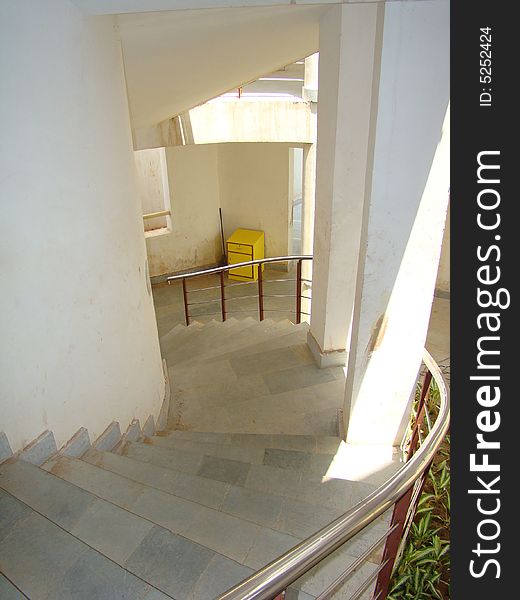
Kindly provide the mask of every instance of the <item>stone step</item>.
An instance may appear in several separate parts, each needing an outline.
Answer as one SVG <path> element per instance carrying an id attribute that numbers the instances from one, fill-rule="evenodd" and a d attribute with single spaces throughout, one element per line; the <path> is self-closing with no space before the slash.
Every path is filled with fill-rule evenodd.
<path id="1" fill-rule="evenodd" d="M 249 327 L 243 327 L 241 320 L 236 328 L 232 331 L 227 331 L 221 328 L 214 329 L 211 336 L 208 333 L 208 337 L 203 340 L 194 339 L 182 349 L 186 352 L 179 358 L 181 362 L 198 363 L 206 359 L 219 353 L 221 345 L 227 344 L 227 348 L 235 349 L 247 345 L 251 345 L 277 334 L 278 331 L 285 330 L 286 326 L 283 322 L 276 322 L 269 319 L 262 322 L 257 321 Z M 172 365 L 176 362 L 172 360 Z"/>
<path id="2" fill-rule="evenodd" d="M 206 359 L 210 361 L 221 359 L 228 359 L 240 356 L 245 356 L 269 350 L 291 346 L 293 345 L 306 343 L 308 328 L 306 322 L 299 325 L 293 325 L 285 331 L 281 331 L 278 335 L 266 340 L 249 345 L 245 345 L 231 350 L 224 350 L 223 352 Z"/>
<path id="3" fill-rule="evenodd" d="M 227 490 L 223 499 L 220 511 L 301 539 L 312 534 L 342 514 L 343 510 L 326 508 L 322 505 L 318 506 L 297 499 L 285 498 L 272 494 L 245 489 L 239 486 L 227 485 Z M 94 453 L 86 460 L 95 460 L 99 466 L 138 481 L 149 482 L 152 487 L 160 484 L 162 490 L 177 495 L 180 481 L 177 477 L 172 481 L 168 476 L 167 469 L 141 464 L 137 461 L 110 453 Z M 342 561 L 347 564 L 352 561 L 352 557 L 358 557 L 387 529 L 390 517 L 389 513 L 381 517 L 341 548 Z M 300 585 L 311 591 L 321 592 L 320 588 L 331 569 L 330 563 L 337 564 L 336 558 L 325 562 L 324 568 L 318 569 L 301 580 Z M 257 560 L 255 568 L 259 568 L 264 564 L 260 557 L 267 555 L 259 554 L 257 558 L 250 557 L 251 561 Z M 186 491 L 192 487 L 193 477 L 180 486 Z M 375 551 L 369 560 L 380 561 L 381 551 Z M 199 503 L 205 504 L 207 497 L 205 490 L 197 499 Z M 216 499 L 214 494 L 210 501 L 214 504 Z"/>
<path id="4" fill-rule="evenodd" d="M 341 515 L 345 511 L 308 503 L 272 493 L 246 489 L 241 486 L 176 471 L 112 453 L 91 450 L 81 459 L 132 480 L 214 509 L 246 520 L 259 525 L 277 530 L 302 539 Z"/>
<path id="5" fill-rule="evenodd" d="M 274 336 L 280 327 L 280 323 L 269 320 L 261 322 L 256 319 L 249 317 L 241 321 L 242 327 L 231 335 L 221 335 L 218 340 L 218 344 L 216 343 L 205 349 L 203 354 L 199 355 L 191 351 L 191 355 L 188 359 L 189 361 L 202 359 L 206 360 L 208 356 L 217 356 L 223 353 L 236 348 L 240 348 L 246 344 L 255 344 L 258 336 L 263 335 L 262 332 L 269 330 Z"/>
<path id="6" fill-rule="evenodd" d="M 283 446 L 291 445 L 292 439 L 285 445 L 283 438 L 290 436 L 280 436 L 282 440 L 278 445 L 283 447 L 274 447 L 256 440 L 254 444 L 248 443 L 235 444 L 225 443 L 205 442 L 178 438 L 174 436 L 158 435 L 145 438 L 144 442 L 149 445 L 174 449 L 209 456 L 213 456 L 255 464 L 262 464 L 306 472 L 316 473 L 325 476 L 329 467 L 334 459 L 334 454 L 317 453 L 312 451 L 289 449 Z"/>
<path id="7" fill-rule="evenodd" d="M 193 322 L 188 326 L 181 324 L 176 325 L 173 329 L 161 336 L 160 339 L 161 346 L 169 344 L 173 339 L 179 340 L 179 341 L 186 337 L 191 335 L 195 331 L 202 329 L 205 325 L 201 323 L 197 322 Z"/>
<path id="8" fill-rule="evenodd" d="M 10 590 L 15 586 L 29 599 L 53 600 L 59 598 L 126 598 L 130 600 L 158 600 L 174 597 L 161 592 L 141 577 L 124 568 L 85 542 L 76 534 L 71 534 L 54 521 L 58 520 L 72 528 L 72 519 L 77 516 L 79 525 L 82 513 L 92 508 L 97 500 L 92 496 L 90 504 L 76 501 L 82 492 L 72 486 L 74 499 L 66 498 L 47 482 L 43 483 L 34 474 L 51 477 L 38 467 L 18 460 L 15 467 L 11 464 L 7 465 L 8 481 L 4 481 L 4 465 L 2 465 L 2 488 L 0 492 L 0 562 L 3 574 L 12 582 Z M 33 510 L 28 502 L 22 501 L 5 489 L 5 487 L 17 488 L 19 494 L 32 501 L 42 510 Z M 104 524 L 117 526 L 109 516 Z M 96 526 L 96 517 L 90 516 L 91 527 Z M 2 587 L 6 585 L 0 582 L 0 594 L 4 598 Z M 53 519 L 46 518 L 45 512 L 53 514 Z M 140 534 L 132 531 L 131 536 Z M 119 533 L 126 533 L 123 528 Z M 111 540 L 112 547 L 116 540 Z M 19 593 L 14 598 L 22 597 Z"/>
<path id="9" fill-rule="evenodd" d="M 133 459 L 172 470 L 246 488 L 252 490 L 300 500 L 309 504 L 320 505 L 344 511 L 364 498 L 376 488 L 374 484 L 324 477 L 308 469 L 289 468 L 266 464 L 254 464 L 242 461 L 172 448 L 141 443 L 140 442 L 126 443 L 120 454 Z M 311 455 L 318 458 L 326 455 Z"/>
<path id="10" fill-rule="evenodd" d="M 342 443 L 340 438 L 333 436 L 292 435 L 225 433 L 201 432 L 194 431 L 172 430 L 167 430 L 155 433 L 159 436 L 175 439 L 214 444 L 222 444 L 237 445 L 243 447 L 251 447 L 272 448 L 290 450 L 296 450 L 304 452 L 312 452 L 320 454 L 335 454 Z"/>
<path id="11" fill-rule="evenodd" d="M 337 410 L 343 405 L 344 381 L 338 377 L 335 368 L 319 369 L 312 364 L 298 364 L 299 358 L 296 352 L 289 353 L 284 350 L 279 357 L 279 363 L 297 363 L 291 367 L 270 372 L 273 363 L 268 359 L 269 351 L 263 356 L 256 355 L 258 360 L 217 361 L 206 363 L 203 370 L 196 365 L 169 371 L 172 388 L 172 399 L 168 424 L 169 428 L 226 433 L 259 433 L 320 435 L 329 436 L 338 434 Z"/>
<path id="12" fill-rule="evenodd" d="M 290 321 L 278 321 L 264 320 L 253 327 L 236 335 L 233 340 L 229 340 L 229 345 L 224 338 L 222 346 L 216 345 L 202 356 L 202 360 L 206 361 L 220 358 L 220 354 L 226 354 L 230 352 L 236 353 L 243 350 L 257 346 L 267 341 L 271 341 L 292 331 L 294 326 Z M 188 361 L 191 364 L 200 360 L 195 356 Z"/>
<path id="13" fill-rule="evenodd" d="M 183 331 L 176 335 L 173 335 L 166 339 L 162 337 L 161 344 L 161 349 L 164 357 L 168 359 L 168 355 L 175 352 L 179 347 L 183 347 L 188 344 L 195 344 L 200 343 L 200 341 L 213 334 L 216 329 L 220 330 L 223 325 L 227 327 L 238 324 L 236 320 L 229 320 L 226 325 L 216 320 L 212 320 L 208 323 L 203 325 L 198 325 L 192 324 Z"/>
<path id="14" fill-rule="evenodd" d="M 94 465 L 85 461 L 68 457 L 60 457 L 52 464 L 47 465 L 51 473 L 95 495 L 167 530 L 250 568 L 257 568 L 259 555 L 265 564 L 293 546 L 298 542 L 298 538 L 253 523 L 140 483 Z M 184 559 L 190 560 L 189 553 Z"/>
<path id="15" fill-rule="evenodd" d="M 210 329 L 205 327 L 199 330 L 191 336 L 177 343 L 174 337 L 166 348 L 164 346 L 165 358 L 173 363 L 184 360 L 188 357 L 196 356 L 202 356 L 206 350 L 214 347 L 215 340 L 226 339 L 243 330 L 244 327 L 248 327 L 249 323 L 246 324 L 234 318 L 230 318 L 224 322 L 217 321 Z"/>

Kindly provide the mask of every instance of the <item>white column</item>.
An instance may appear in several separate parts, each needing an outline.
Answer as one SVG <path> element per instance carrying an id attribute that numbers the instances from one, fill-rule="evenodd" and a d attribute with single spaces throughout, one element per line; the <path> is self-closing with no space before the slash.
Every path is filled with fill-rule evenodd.
<path id="1" fill-rule="evenodd" d="M 344 364 L 353 308 L 368 166 L 370 162 L 372 132 L 375 118 L 373 100 L 377 87 L 384 7 L 382 3 L 340 4 L 330 8 L 320 22 L 320 56 L 315 221 L 314 240 L 313 293 L 311 327 L 308 339 L 310 347 L 319 365 Z"/>
<path id="2" fill-rule="evenodd" d="M 449 190 L 449 118 L 444 122 L 449 96 L 449 2 L 394 2 L 386 4 L 377 120 L 370 200 L 362 244 L 366 251 L 360 257 L 357 286 L 357 297 L 352 330 L 352 343 L 349 357 L 344 415 L 348 442 L 360 444 L 397 444 L 401 440 L 426 336 L 439 258 Z"/>
<path id="3" fill-rule="evenodd" d="M 0 4 L 0 45 L 2 90 L 0 104 L 2 191 L 2 228 L 0 239 L 2 260 L 1 329 L 1 423 L 15 451 L 47 429 L 53 430 L 59 446 L 83 425 L 94 439 L 115 419 L 125 428 L 134 416 L 143 420 L 152 412 L 157 416 L 163 399 L 165 386 L 147 270 L 143 228 L 136 188 L 128 110 L 120 46 L 113 17 L 85 17 L 67 0 L 19 0 Z"/>

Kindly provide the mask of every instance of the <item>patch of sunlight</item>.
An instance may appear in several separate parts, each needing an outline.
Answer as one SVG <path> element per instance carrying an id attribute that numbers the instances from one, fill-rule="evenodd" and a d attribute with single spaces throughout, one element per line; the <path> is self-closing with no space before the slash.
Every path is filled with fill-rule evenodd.
<path id="1" fill-rule="evenodd" d="M 342 479 L 354 481 L 364 481 L 378 485 L 399 469 L 400 465 L 400 456 L 398 450 L 392 446 L 383 445 L 355 445 L 341 442 L 334 457 L 322 479 L 322 483 L 332 479 Z"/>

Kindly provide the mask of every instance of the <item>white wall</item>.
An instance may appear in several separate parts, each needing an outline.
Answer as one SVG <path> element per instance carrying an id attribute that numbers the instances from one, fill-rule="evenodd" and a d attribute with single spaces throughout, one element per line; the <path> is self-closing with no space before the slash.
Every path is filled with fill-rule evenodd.
<path id="1" fill-rule="evenodd" d="M 170 209 L 170 196 L 165 148 L 155 148 L 134 152 L 137 178 L 137 186 L 143 215 L 163 211 Z M 147 235 L 152 235 L 159 230 L 166 228 L 171 229 L 171 217 L 167 215 L 162 217 L 148 218 L 143 222 Z"/>
<path id="2" fill-rule="evenodd" d="M 219 220 L 219 184 L 217 166 L 217 147 L 213 145 L 174 147 L 166 148 L 166 155 L 170 195 L 172 232 L 146 239 L 151 276 L 156 276 L 212 264 L 218 262 L 222 256 L 222 249 Z"/>
<path id="3" fill-rule="evenodd" d="M 0 3 L 0 65 L 2 85 L 0 112 L 3 215 L 0 241 L 2 292 L 1 299 L 0 429 L 5 431 L 15 451 L 47 429 L 54 431 L 59 446 L 84 425 L 95 438 L 114 419 L 125 428 L 132 419 L 159 413 L 165 386 L 151 296 L 147 290 L 146 257 L 132 151 L 128 110 L 119 43 L 112 18 L 85 18 L 67 1 L 24 0 Z"/>
<path id="4" fill-rule="evenodd" d="M 225 237 L 229 237 L 236 228 L 258 229 L 265 231 L 265 256 L 270 257 L 287 255 L 289 247 L 289 222 L 290 214 L 289 191 L 289 144 L 233 143 L 218 145 L 218 156 L 220 191 L 220 198 L 223 214 Z"/>

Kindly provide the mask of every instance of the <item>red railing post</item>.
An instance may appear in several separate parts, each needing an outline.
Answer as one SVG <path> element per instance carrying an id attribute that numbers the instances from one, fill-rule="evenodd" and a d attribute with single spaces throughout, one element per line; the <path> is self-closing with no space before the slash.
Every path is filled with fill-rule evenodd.
<path id="1" fill-rule="evenodd" d="M 264 320 L 264 315 L 263 292 L 263 283 L 262 266 L 260 263 L 258 266 L 258 291 L 259 313 L 259 320 L 262 321 Z"/>
<path id="2" fill-rule="evenodd" d="M 387 595 L 393 568 L 400 545 L 413 492 L 413 486 L 395 503 L 390 527 L 398 524 L 395 530 L 388 536 L 385 547 L 382 559 L 382 563 L 388 561 L 384 568 L 379 573 L 373 597 L 379 600 L 385 600 Z"/>
<path id="3" fill-rule="evenodd" d="M 224 271 L 220 271 L 220 283 L 221 299 L 221 303 L 222 321 L 226 321 L 226 310 L 224 286 Z"/>
<path id="4" fill-rule="evenodd" d="M 301 298 L 302 290 L 301 292 L 302 276 L 302 260 L 300 259 L 297 263 L 296 289 L 296 324 L 301 324 L 301 304 L 302 296 Z"/>
<path id="5" fill-rule="evenodd" d="M 409 443 L 407 454 L 407 460 L 409 460 L 416 450 L 419 439 L 419 430 L 424 420 L 425 412 L 425 405 L 429 390 L 432 378 L 431 371 L 427 370 L 424 377 L 420 398 L 417 408 L 417 412 L 415 421 Z"/>
<path id="6" fill-rule="evenodd" d="M 182 280 L 183 297 L 184 305 L 185 316 L 186 326 L 189 326 L 190 322 L 189 320 L 188 303 L 187 298 L 188 300 L 188 293 L 186 284 L 186 280 L 184 277 Z"/>

